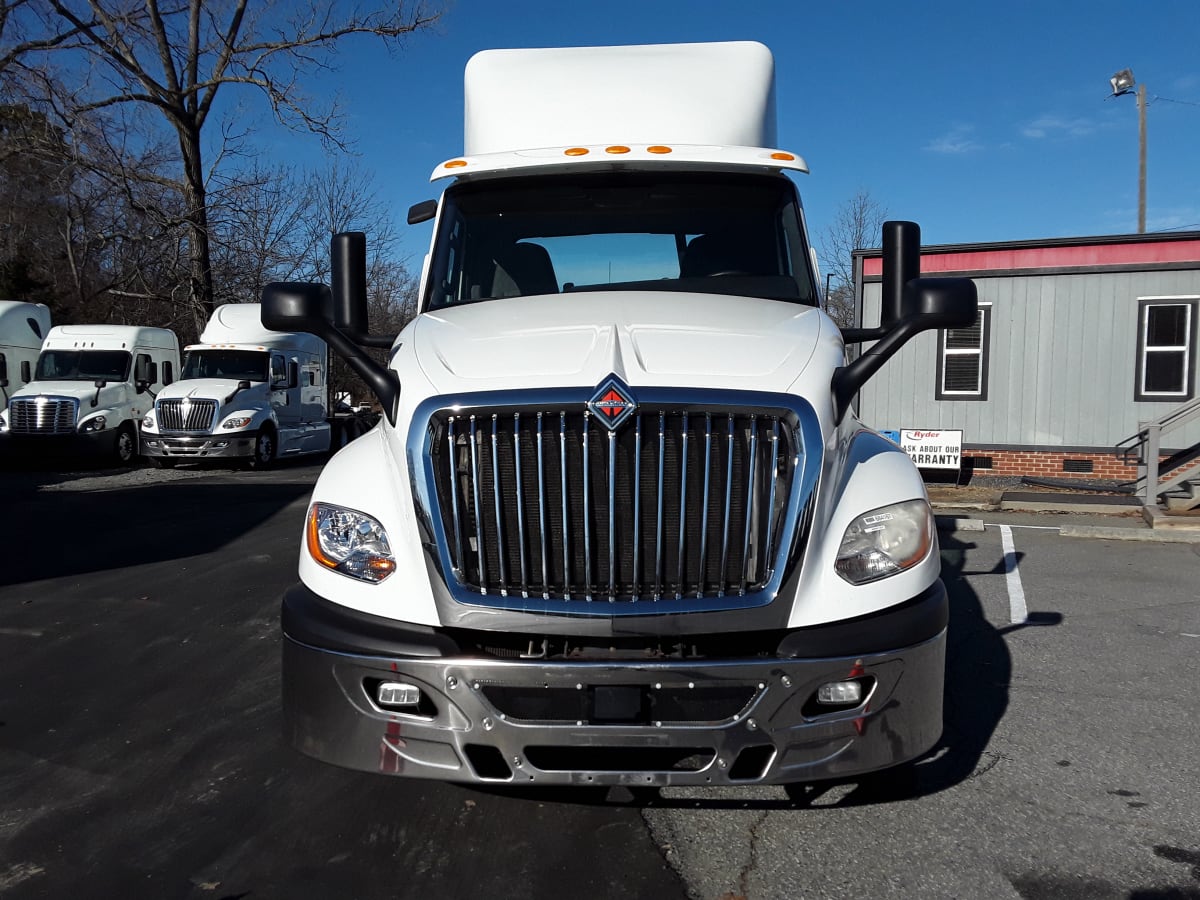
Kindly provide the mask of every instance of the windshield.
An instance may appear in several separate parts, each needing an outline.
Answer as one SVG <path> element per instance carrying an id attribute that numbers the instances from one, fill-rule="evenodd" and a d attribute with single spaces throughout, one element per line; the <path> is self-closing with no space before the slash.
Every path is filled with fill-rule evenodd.
<path id="1" fill-rule="evenodd" d="M 496 298 L 609 290 L 656 290 L 741 295 L 816 305 L 816 290 L 804 243 L 798 199 L 791 183 L 785 177 L 731 174 L 625 173 L 596 175 L 545 176 L 461 184 L 446 192 L 431 274 L 427 309 Z"/>
<path id="2" fill-rule="evenodd" d="M 121 382 L 128 380 L 131 358 L 130 352 L 115 350 L 46 350 L 39 355 L 34 380 L 52 381 L 86 381 L 93 382 L 99 380 Z"/>
<path id="3" fill-rule="evenodd" d="M 223 378 L 238 381 L 267 382 L 269 353 L 265 351 L 203 349 L 189 351 L 185 356 L 181 378 L 186 379 L 209 378 Z"/>

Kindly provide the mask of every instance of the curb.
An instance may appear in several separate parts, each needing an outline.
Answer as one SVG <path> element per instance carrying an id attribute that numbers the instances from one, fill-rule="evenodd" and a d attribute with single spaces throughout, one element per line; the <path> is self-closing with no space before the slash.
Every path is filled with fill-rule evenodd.
<path id="1" fill-rule="evenodd" d="M 1068 537 L 1151 542 L 1184 543 L 1200 544 L 1200 529 L 1191 531 L 1163 529 L 1119 528 L 1104 526 L 1064 525 L 1058 530 L 1061 536 Z"/>

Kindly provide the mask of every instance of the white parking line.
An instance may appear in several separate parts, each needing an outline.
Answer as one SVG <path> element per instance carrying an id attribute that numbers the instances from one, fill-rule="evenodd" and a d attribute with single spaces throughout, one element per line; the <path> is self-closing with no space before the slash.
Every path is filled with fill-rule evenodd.
<path id="1" fill-rule="evenodd" d="M 1012 624 L 1023 624 L 1027 619 L 1028 615 L 1023 587 L 1018 567 L 1018 560 L 1013 539 L 1011 526 L 1006 525 L 1000 525 L 1004 559 L 1006 582 L 1009 596 L 1010 620 Z"/>

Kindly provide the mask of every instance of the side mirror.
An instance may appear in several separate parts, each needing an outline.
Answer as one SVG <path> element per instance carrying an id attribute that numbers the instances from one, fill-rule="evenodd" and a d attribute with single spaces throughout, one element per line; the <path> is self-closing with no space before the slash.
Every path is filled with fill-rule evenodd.
<path id="1" fill-rule="evenodd" d="M 840 422 L 857 391 L 909 340 L 918 333 L 932 329 L 969 327 L 977 319 L 977 288 L 972 280 L 965 278 L 915 278 L 904 284 L 901 302 L 905 315 L 890 328 L 884 331 L 880 340 L 850 364 L 840 368 L 834 374 L 832 385 L 836 421 Z"/>
<path id="2" fill-rule="evenodd" d="M 426 200 L 413 205 L 408 211 L 407 220 L 407 224 L 412 225 L 419 224 L 430 220 L 436 216 L 438 205 L 436 200 Z"/>
<path id="3" fill-rule="evenodd" d="M 310 333 L 327 340 L 327 332 L 333 328 L 326 314 L 332 304 L 330 289 L 326 285 L 311 283 L 271 283 L 263 291 L 260 316 L 263 326 L 274 331 Z"/>
<path id="4" fill-rule="evenodd" d="M 299 387 L 299 364 L 294 360 L 288 362 L 288 388 L 293 389 Z"/>
<path id="5" fill-rule="evenodd" d="M 366 354 L 361 346 L 337 328 L 328 313 L 332 305 L 331 291 L 327 285 L 311 283 L 271 283 L 263 289 L 260 317 L 264 327 L 274 331 L 310 333 L 324 340 L 366 383 L 379 400 L 391 424 L 395 425 L 396 405 L 401 387 L 394 373 Z"/>
<path id="6" fill-rule="evenodd" d="M 31 363 L 27 360 L 23 360 L 20 365 L 20 376 L 23 383 L 27 383 L 32 380 L 31 375 L 32 377 Z"/>
<path id="7" fill-rule="evenodd" d="M 978 311 L 977 289 L 973 281 L 967 278 L 917 278 L 907 283 L 904 288 L 902 302 L 905 315 L 903 321 L 916 317 L 920 319 L 922 331 L 937 328 L 969 328 L 975 321 Z"/>

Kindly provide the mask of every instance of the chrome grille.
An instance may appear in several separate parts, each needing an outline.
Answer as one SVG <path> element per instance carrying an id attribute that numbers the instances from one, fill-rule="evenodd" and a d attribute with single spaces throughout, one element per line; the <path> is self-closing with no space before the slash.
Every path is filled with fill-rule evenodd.
<path id="1" fill-rule="evenodd" d="M 444 543 L 457 582 L 474 594 L 564 601 L 599 600 L 615 602 L 729 598 L 728 606 L 765 588 L 779 566 L 795 479 L 802 461 L 794 414 L 785 410 L 653 409 L 643 402 L 641 410 L 614 433 L 579 406 L 557 409 L 501 409 L 435 413 L 429 427 L 427 449 Z"/>
<path id="2" fill-rule="evenodd" d="M 218 410 L 217 400 L 183 398 L 157 401 L 156 406 L 159 430 L 165 432 L 183 432 L 208 433 L 212 430 Z"/>
<path id="3" fill-rule="evenodd" d="M 10 404 L 10 432 L 17 434 L 72 434 L 75 430 L 79 401 L 74 398 L 48 397 L 14 398 Z"/>

